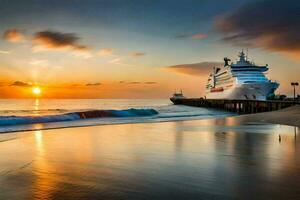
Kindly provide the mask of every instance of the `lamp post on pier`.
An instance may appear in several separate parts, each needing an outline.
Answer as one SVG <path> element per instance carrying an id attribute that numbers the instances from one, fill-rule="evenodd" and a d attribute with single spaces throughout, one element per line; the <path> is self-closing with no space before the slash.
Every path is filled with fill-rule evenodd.
<path id="1" fill-rule="evenodd" d="M 296 86 L 299 86 L 299 83 L 297 82 L 291 82 L 291 86 L 293 86 L 294 90 L 294 100 L 295 102 L 296 94 Z"/>

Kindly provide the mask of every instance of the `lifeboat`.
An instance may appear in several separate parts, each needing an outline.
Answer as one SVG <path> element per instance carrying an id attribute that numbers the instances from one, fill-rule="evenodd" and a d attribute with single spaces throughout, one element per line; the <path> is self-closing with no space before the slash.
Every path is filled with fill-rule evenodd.
<path id="1" fill-rule="evenodd" d="M 212 92 L 223 92 L 224 91 L 223 87 L 219 87 L 217 88 L 213 88 L 209 91 Z"/>

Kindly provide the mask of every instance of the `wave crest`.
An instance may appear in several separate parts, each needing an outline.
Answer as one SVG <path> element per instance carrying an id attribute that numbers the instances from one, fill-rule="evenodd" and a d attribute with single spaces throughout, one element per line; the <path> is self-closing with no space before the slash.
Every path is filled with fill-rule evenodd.
<path id="1" fill-rule="evenodd" d="M 24 124 L 45 123 L 54 122 L 71 121 L 83 119 L 97 118 L 112 117 L 139 117 L 150 116 L 158 114 L 157 110 L 151 109 L 135 109 L 131 108 L 133 109 L 119 110 L 93 110 L 77 112 L 58 115 L 35 116 L 0 116 L 0 126 L 18 125 Z"/>

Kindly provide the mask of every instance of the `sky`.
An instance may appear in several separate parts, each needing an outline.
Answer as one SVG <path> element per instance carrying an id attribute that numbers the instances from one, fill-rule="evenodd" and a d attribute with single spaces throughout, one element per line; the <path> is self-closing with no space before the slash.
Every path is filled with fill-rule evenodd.
<path id="1" fill-rule="evenodd" d="M 277 93 L 291 95 L 293 90 L 290 85 L 290 81 L 299 81 L 300 63 L 300 1 L 292 0 L 225 0 L 188 0 L 183 1 L 165 0 L 58 0 L 44 1 L 36 0 L 0 0 L 0 98 L 30 98 L 34 97 L 31 91 L 34 86 L 40 87 L 42 91 L 41 97 L 46 98 L 168 98 L 175 90 L 183 89 L 185 95 L 191 97 L 199 97 L 204 95 L 205 84 L 210 71 L 214 65 L 222 65 L 223 58 L 228 57 L 235 61 L 239 51 L 248 49 L 249 57 L 257 64 L 262 65 L 269 64 L 270 70 L 266 76 L 281 83 Z"/>

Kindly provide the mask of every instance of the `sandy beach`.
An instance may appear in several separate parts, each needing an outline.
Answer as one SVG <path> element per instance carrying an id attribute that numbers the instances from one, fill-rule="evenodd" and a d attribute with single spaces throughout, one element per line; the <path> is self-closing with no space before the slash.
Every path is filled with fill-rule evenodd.
<path id="1" fill-rule="evenodd" d="M 275 112 L 214 119 L 153 123 L 124 124 L 23 132 L 4 134 L 0 134 L 0 199 L 152 199 L 296 199 L 300 197 L 299 157 L 300 149 L 299 128 L 280 124 L 299 125 L 299 119 L 293 119 L 299 115 L 299 106 Z"/>
<path id="2" fill-rule="evenodd" d="M 300 106 L 296 104 L 296 106 L 291 107 L 276 111 L 270 112 L 259 113 L 255 114 L 243 115 L 235 117 L 237 121 L 246 122 L 258 122 L 267 123 L 280 124 L 294 126 L 300 127 Z"/>

